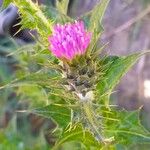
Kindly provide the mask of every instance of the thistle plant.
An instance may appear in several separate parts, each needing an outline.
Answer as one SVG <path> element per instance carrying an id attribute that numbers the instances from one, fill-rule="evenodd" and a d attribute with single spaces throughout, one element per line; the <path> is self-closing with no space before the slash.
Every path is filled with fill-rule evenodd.
<path id="1" fill-rule="evenodd" d="M 18 6 L 22 20 L 21 22 L 22 26 L 30 27 L 28 19 L 32 19 L 33 21 L 30 29 L 37 29 L 39 36 L 35 45 L 29 45 L 29 49 L 25 46 L 10 55 L 15 55 L 19 61 L 20 65 L 20 69 L 16 71 L 16 78 L 11 82 L 0 87 L 1 89 L 5 88 L 16 87 L 16 91 L 28 98 L 33 99 L 33 95 L 25 91 L 24 87 L 28 87 L 29 92 L 35 89 L 32 87 L 39 87 L 36 90 L 37 96 L 40 92 L 44 100 L 41 99 L 39 104 L 37 104 L 38 108 L 33 108 L 25 111 L 34 113 L 51 119 L 58 125 L 54 133 L 58 136 L 52 149 L 59 149 L 63 147 L 64 143 L 75 141 L 76 145 L 80 144 L 79 149 L 92 149 L 96 150 L 101 149 L 118 149 L 119 146 L 123 148 L 131 146 L 139 142 L 148 143 L 150 140 L 150 133 L 141 125 L 139 118 L 140 108 L 137 110 L 129 112 L 125 110 L 119 110 L 117 106 L 112 105 L 109 101 L 114 88 L 118 83 L 123 75 L 130 69 L 141 56 L 148 52 L 136 53 L 126 56 L 102 56 L 101 52 L 105 46 L 98 47 L 97 44 L 99 38 L 103 31 L 101 23 L 105 10 L 109 1 L 107 0 L 101 0 L 92 11 L 79 18 L 73 19 L 67 16 L 67 6 L 69 2 L 68 0 L 57 1 L 56 9 L 53 8 L 55 15 L 51 14 L 51 18 L 47 21 L 47 17 L 42 13 L 42 8 L 30 0 L 26 0 L 20 3 L 20 1 L 14 0 L 15 5 Z M 45 99 L 46 101 L 46 106 L 42 106 Z M 27 10 L 27 4 L 31 4 Z M 35 15 L 32 15 L 33 11 Z M 46 22 L 42 22 L 46 19 Z"/>
<path id="2" fill-rule="evenodd" d="M 84 28 L 84 23 L 80 21 L 76 21 L 76 22 L 71 24 L 59 25 L 59 24 L 54 27 L 54 33 L 49 38 L 50 45 L 50 49 L 55 56 L 59 58 L 58 59 L 62 60 L 61 69 L 62 76 L 64 80 L 65 81 L 61 84 L 67 88 L 65 89 L 75 94 L 77 101 L 76 103 L 80 103 L 80 108 L 83 116 L 78 115 L 79 119 L 82 119 L 85 124 L 89 126 L 89 128 L 99 140 L 103 140 L 102 137 L 101 133 L 99 133 L 100 125 L 95 118 L 94 112 L 91 110 L 93 109 L 92 102 L 94 99 L 94 93 L 96 89 L 96 85 L 98 82 L 99 77 L 98 70 L 98 64 L 92 60 L 92 56 L 91 59 L 86 52 L 87 48 L 89 45 L 91 38 L 91 33 L 86 32 Z"/>

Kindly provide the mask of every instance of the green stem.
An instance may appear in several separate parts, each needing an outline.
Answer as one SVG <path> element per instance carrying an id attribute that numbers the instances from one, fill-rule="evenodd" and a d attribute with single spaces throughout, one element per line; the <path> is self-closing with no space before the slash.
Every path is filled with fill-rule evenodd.
<path id="1" fill-rule="evenodd" d="M 82 106 L 83 106 L 83 110 L 85 114 L 87 123 L 89 123 L 89 124 L 91 127 L 91 129 L 94 134 L 98 140 L 99 141 L 104 142 L 104 139 L 101 132 L 100 133 L 101 129 L 100 124 L 97 119 L 94 113 L 94 110 L 91 103 L 87 102 L 84 102 Z"/>

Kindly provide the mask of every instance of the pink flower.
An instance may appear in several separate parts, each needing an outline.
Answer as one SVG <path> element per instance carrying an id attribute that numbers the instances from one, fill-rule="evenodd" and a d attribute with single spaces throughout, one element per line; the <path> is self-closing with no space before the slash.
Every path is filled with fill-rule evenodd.
<path id="1" fill-rule="evenodd" d="M 54 26 L 54 28 L 52 36 L 49 36 L 48 39 L 50 43 L 49 49 L 50 49 L 54 56 L 55 55 L 57 58 L 65 60 L 63 59 L 65 59 L 70 61 L 76 57 L 77 56 L 85 54 L 87 48 L 90 42 L 91 38 L 91 33 L 87 32 L 84 27 L 84 23 L 81 21 L 77 21 L 74 23 L 68 23 L 64 25 L 62 25 L 58 24 Z"/>

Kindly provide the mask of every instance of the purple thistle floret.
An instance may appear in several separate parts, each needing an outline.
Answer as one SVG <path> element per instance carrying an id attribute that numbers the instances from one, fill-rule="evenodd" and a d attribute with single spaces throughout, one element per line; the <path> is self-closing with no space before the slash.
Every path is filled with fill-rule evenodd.
<path id="1" fill-rule="evenodd" d="M 67 60 L 71 61 L 73 59 L 78 55 L 79 56 L 85 54 L 87 48 L 90 42 L 91 38 L 91 33 L 86 31 L 84 27 L 84 25 L 83 21 L 75 21 L 75 23 L 68 23 L 64 25 L 62 25 L 58 24 L 54 26 L 54 28 L 52 36 L 49 36 L 48 39 L 50 43 L 50 47 L 49 48 L 53 54 L 54 55 L 58 58 L 63 60 Z"/>

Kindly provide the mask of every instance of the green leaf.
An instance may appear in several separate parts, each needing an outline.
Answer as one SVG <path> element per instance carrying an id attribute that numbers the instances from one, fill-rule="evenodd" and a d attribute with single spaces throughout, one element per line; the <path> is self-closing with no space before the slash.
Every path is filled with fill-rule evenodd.
<path id="1" fill-rule="evenodd" d="M 103 30 L 102 23 L 103 16 L 107 7 L 107 6 L 109 2 L 109 0 L 103 0 L 98 4 L 97 4 L 93 10 L 89 13 L 87 13 L 87 15 L 82 17 L 84 21 L 88 27 L 89 31 L 93 32 L 92 33 L 92 39 L 90 45 L 88 49 L 90 50 L 88 51 L 92 51 L 94 50 L 95 52 L 97 41 L 98 41 Z M 87 20 L 89 20 L 89 23 L 87 23 Z"/>
<path id="2" fill-rule="evenodd" d="M 32 107 L 38 107 L 38 106 L 40 107 L 45 106 L 48 102 L 48 96 L 45 89 L 41 87 L 37 86 L 20 86 L 18 89 L 17 94 L 25 97 L 25 99 L 29 99 L 30 101 L 30 105 L 32 105 Z M 35 100 L 36 98 L 36 102 Z"/>
<path id="3" fill-rule="evenodd" d="M 59 78 L 55 72 L 53 75 L 53 72 L 45 72 L 44 74 L 44 70 L 40 70 L 42 71 L 38 71 L 34 73 L 30 73 L 30 74 L 28 73 L 27 75 L 23 74 L 23 75 L 18 75 L 18 76 L 18 77 L 10 82 L 10 81 L 5 83 L 7 84 L 2 84 L 2 87 L 0 84 L 0 90 L 6 88 L 15 87 L 30 86 L 30 88 L 34 86 L 37 86 L 46 87 L 51 89 L 56 88 L 54 89 L 58 89 L 62 88 L 58 86 L 58 82 Z M 22 74 L 23 70 L 19 70 L 18 73 L 19 74 L 20 71 L 21 71 Z M 55 78 L 54 76 L 55 74 Z M 22 77 L 19 77 L 20 76 Z"/>
<path id="4" fill-rule="evenodd" d="M 107 110 L 103 110 L 103 117 L 105 117 L 103 120 L 105 125 L 104 132 L 107 136 L 114 136 L 115 140 L 115 142 L 120 144 L 127 145 L 136 144 L 149 143 L 150 141 L 150 132 L 144 129 L 144 127 L 140 124 L 139 115 L 140 110 L 132 111 L 128 112 L 130 111 L 122 110 L 123 111 L 117 110 L 110 110 L 112 111 Z"/>
<path id="5" fill-rule="evenodd" d="M 62 1 L 57 0 L 56 2 L 56 6 L 57 8 L 62 14 L 67 15 L 68 8 L 69 0 L 60 0 Z"/>
<path id="6" fill-rule="evenodd" d="M 107 6 L 109 2 L 109 0 L 101 0 L 101 2 L 95 6 L 96 7 L 92 10 L 90 20 L 90 25 L 89 29 L 92 31 L 99 31 L 99 28 L 102 26 L 100 26 L 102 22 L 103 16 L 107 7 Z"/>
<path id="7" fill-rule="evenodd" d="M 42 41 L 47 41 L 48 34 L 49 35 L 50 35 L 52 31 L 52 24 L 53 24 L 52 20 L 47 19 L 47 18 L 43 13 L 41 9 L 38 4 L 39 3 L 35 3 L 31 1 L 33 0 L 26 0 L 22 1 L 18 0 L 15 0 L 13 1 L 15 5 L 19 8 L 19 12 L 21 15 L 21 17 L 22 19 L 20 23 L 22 26 L 20 30 L 25 28 L 32 29 L 36 29 L 41 36 L 41 37 L 45 39 Z"/>
<path id="8" fill-rule="evenodd" d="M 128 56 L 123 56 L 119 57 L 115 56 L 109 56 L 105 58 L 103 64 L 101 65 L 107 66 L 106 69 L 105 74 L 103 76 L 103 80 L 100 80 L 100 81 L 97 86 L 101 94 L 101 95 L 106 93 L 109 92 L 111 93 L 114 88 L 119 82 L 121 79 L 129 70 L 137 61 L 144 53 L 136 53 Z"/>
<path id="9" fill-rule="evenodd" d="M 76 125 L 75 127 L 70 130 L 69 130 L 65 132 L 63 132 L 62 136 L 60 138 L 53 149 L 57 149 L 63 144 L 67 142 L 71 142 L 74 141 L 80 143 L 81 143 L 87 148 L 85 149 L 90 149 L 94 148 L 92 149 L 97 150 L 101 148 L 101 144 L 97 141 L 95 139 L 91 133 L 83 129 L 81 125 Z"/>
<path id="10" fill-rule="evenodd" d="M 40 108 L 39 108 L 32 110 L 32 113 L 34 113 L 38 115 L 40 115 L 44 117 L 53 119 L 58 125 L 58 126 L 62 128 L 66 128 L 70 122 L 71 118 L 71 110 L 65 106 L 62 105 L 64 104 L 50 104 L 50 105 Z"/>

